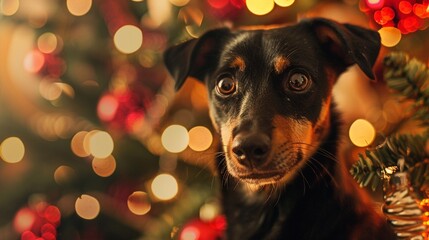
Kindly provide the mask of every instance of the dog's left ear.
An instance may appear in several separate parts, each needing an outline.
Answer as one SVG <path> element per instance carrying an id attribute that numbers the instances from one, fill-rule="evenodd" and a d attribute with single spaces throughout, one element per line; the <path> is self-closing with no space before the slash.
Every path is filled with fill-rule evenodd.
<path id="1" fill-rule="evenodd" d="M 331 57 L 337 59 L 337 64 L 346 64 L 339 70 L 343 71 L 352 64 L 357 64 L 366 75 L 371 79 L 375 79 L 372 69 L 378 56 L 381 44 L 378 32 L 349 24 L 341 24 L 331 20 L 320 18 L 316 18 L 309 21 L 316 33 L 316 35 L 325 50 L 327 50 Z"/>
<path id="2" fill-rule="evenodd" d="M 219 29 L 215 29 L 207 32 L 197 39 L 192 39 L 178 45 L 168 48 L 164 53 L 164 62 L 167 69 L 176 82 L 175 83 L 175 89 L 178 91 L 188 77 L 193 77 L 203 82 L 205 75 L 215 68 L 220 55 L 221 47 L 224 41 L 230 33 L 230 30 L 226 28 L 221 28 Z"/>

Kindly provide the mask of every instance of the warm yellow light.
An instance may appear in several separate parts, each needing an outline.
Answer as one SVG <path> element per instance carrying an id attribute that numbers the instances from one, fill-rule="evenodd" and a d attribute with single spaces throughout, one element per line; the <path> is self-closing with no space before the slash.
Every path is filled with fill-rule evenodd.
<path id="1" fill-rule="evenodd" d="M 83 195 L 76 199 L 75 206 L 75 210 L 76 212 L 81 218 L 89 220 L 93 219 L 97 217 L 100 211 L 100 205 L 97 199 L 89 195 L 83 194 Z"/>
<path id="2" fill-rule="evenodd" d="M 39 37 L 37 41 L 37 45 L 40 51 L 47 54 L 54 52 L 57 48 L 58 44 L 58 40 L 55 34 L 51 33 L 52 32 L 48 32 L 46 33 L 45 33 L 40 36 Z"/>
<path id="3" fill-rule="evenodd" d="M 92 0 L 67 0 L 67 8 L 72 15 L 78 16 L 82 16 L 89 12 L 89 11 L 91 8 L 92 4 Z"/>
<path id="4" fill-rule="evenodd" d="M 66 183 L 70 181 L 70 179 L 74 177 L 74 169 L 68 166 L 62 165 L 57 168 L 54 173 L 54 179 L 57 184 L 62 184 Z"/>
<path id="5" fill-rule="evenodd" d="M 32 50 L 25 56 L 23 64 L 24 64 L 24 68 L 28 71 L 32 73 L 36 73 L 41 70 L 45 63 L 45 59 L 44 55 L 40 52 L 36 50 Z"/>
<path id="6" fill-rule="evenodd" d="M 277 5 L 281 7 L 287 7 L 292 5 L 295 1 L 296 0 L 274 0 Z"/>
<path id="7" fill-rule="evenodd" d="M 402 36 L 401 32 L 398 28 L 392 27 L 383 27 L 378 31 L 380 35 L 382 45 L 386 46 L 387 47 L 393 47 L 397 45 L 400 41 Z"/>
<path id="8" fill-rule="evenodd" d="M 201 220 L 206 221 L 210 221 L 214 219 L 215 217 L 219 215 L 220 211 L 219 206 L 214 203 L 206 203 L 200 208 L 199 215 Z"/>
<path id="9" fill-rule="evenodd" d="M 84 140 L 88 133 L 87 131 L 80 131 L 74 135 L 71 141 L 71 149 L 74 154 L 80 157 L 86 157 L 90 155 L 90 152 L 85 149 L 84 144 Z"/>
<path id="10" fill-rule="evenodd" d="M 366 120 L 362 119 L 356 119 L 358 120 L 354 121 L 350 127 L 349 132 L 349 137 L 353 144 L 359 147 L 364 147 L 368 146 L 374 141 L 376 134 L 376 133 L 375 129 L 371 123 Z"/>
<path id="11" fill-rule="evenodd" d="M 19 162 L 23 159 L 25 152 L 25 147 L 22 141 L 17 137 L 9 137 L 2 142 L 0 146 L 0 155 L 2 159 L 6 162 L 11 163 L 15 163 Z"/>
<path id="12" fill-rule="evenodd" d="M 94 157 L 99 158 L 106 158 L 110 155 L 112 154 L 114 147 L 114 143 L 112 138 L 109 133 L 108 133 L 104 131 L 97 131 L 88 136 L 89 151 Z"/>
<path id="13" fill-rule="evenodd" d="M 151 208 L 151 204 L 150 204 L 148 195 L 144 192 L 140 191 L 135 191 L 135 192 L 131 194 L 128 198 L 127 204 L 130 211 L 135 214 L 138 215 L 144 215 L 149 212 Z"/>
<path id="14" fill-rule="evenodd" d="M 114 35 L 114 42 L 115 46 L 119 51 L 123 53 L 128 54 L 135 52 L 142 46 L 143 40 L 143 34 L 141 30 L 137 27 L 132 25 L 125 25 L 118 29 Z"/>
<path id="15" fill-rule="evenodd" d="M 274 8 L 274 0 L 247 0 L 246 3 L 246 5 L 250 12 L 251 12 L 256 15 L 265 15 L 272 11 Z"/>
<path id="16" fill-rule="evenodd" d="M 61 97 L 62 91 L 61 86 L 55 82 L 53 82 L 50 80 L 42 80 L 39 85 L 39 92 L 42 97 L 48 100 L 52 101 L 56 100 Z"/>
<path id="17" fill-rule="evenodd" d="M 169 0 L 169 2 L 173 5 L 180 7 L 184 6 L 188 4 L 190 0 Z"/>
<path id="18" fill-rule="evenodd" d="M 16 232 L 23 232 L 32 228 L 36 222 L 38 220 L 39 220 L 37 215 L 35 212 L 28 208 L 21 208 L 16 214 L 13 221 L 13 226 Z"/>
<path id="19" fill-rule="evenodd" d="M 200 239 L 200 237 L 201 233 L 199 228 L 192 226 L 186 226 L 181 233 L 180 238 L 182 240 L 196 240 Z"/>
<path id="20" fill-rule="evenodd" d="M 94 172 L 98 175 L 102 177 L 107 177 L 112 175 L 116 169 L 116 162 L 115 158 L 111 155 L 105 158 L 94 158 L 92 161 L 92 167 Z"/>
<path id="21" fill-rule="evenodd" d="M 213 137 L 210 131 L 210 130 L 205 127 L 201 126 L 196 126 L 189 131 L 189 146 L 192 150 L 197 151 L 204 151 L 208 149 L 211 145 L 213 141 Z"/>
<path id="22" fill-rule="evenodd" d="M 189 136 L 188 132 L 185 127 L 178 125 L 171 125 L 165 129 L 161 137 L 161 140 L 162 144 L 166 150 L 173 153 L 177 153 L 181 152 L 186 149 L 189 143 Z"/>
<path id="23" fill-rule="evenodd" d="M 178 185 L 177 181 L 172 175 L 168 174 L 161 174 L 157 176 L 156 176 L 152 182 L 151 187 L 152 192 L 154 196 L 161 200 L 169 200 L 173 198 L 177 195 L 178 191 Z"/>
<path id="24" fill-rule="evenodd" d="M 3 15 L 8 16 L 14 15 L 18 10 L 19 8 L 19 0 L 2 0 L 4 1 L 0 1 L 0 10 Z"/>

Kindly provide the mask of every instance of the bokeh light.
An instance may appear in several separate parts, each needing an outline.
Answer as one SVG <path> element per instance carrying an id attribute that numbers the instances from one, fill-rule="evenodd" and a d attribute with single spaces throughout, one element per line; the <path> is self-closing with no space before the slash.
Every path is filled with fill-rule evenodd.
<path id="1" fill-rule="evenodd" d="M 99 102 L 97 106 L 97 112 L 100 119 L 104 121 L 109 121 L 113 120 L 116 114 L 119 107 L 119 103 L 117 98 L 110 94 L 107 94 L 102 97 Z"/>
<path id="2" fill-rule="evenodd" d="M 137 215 L 143 215 L 147 214 L 150 211 L 151 207 L 151 203 L 150 205 L 148 194 L 142 191 L 134 191 L 128 198 L 127 203 L 129 210 L 133 213 Z"/>
<path id="3" fill-rule="evenodd" d="M 53 205 L 49 205 L 44 209 L 43 216 L 48 222 L 52 223 L 57 224 L 60 222 L 61 218 L 61 213 L 58 207 L 57 207 Z"/>
<path id="4" fill-rule="evenodd" d="M 397 45 L 400 41 L 402 36 L 401 32 L 398 28 L 392 27 L 384 27 L 378 30 L 379 33 L 381 38 L 381 44 L 387 47 L 393 47 Z"/>
<path id="5" fill-rule="evenodd" d="M 141 48 L 143 41 L 143 35 L 142 31 L 138 27 L 131 25 L 125 25 L 118 29 L 114 35 L 114 43 L 116 48 L 121 52 L 126 54 L 130 54 L 135 52 Z"/>
<path id="6" fill-rule="evenodd" d="M 180 240 L 196 240 L 200 239 L 200 235 L 201 235 L 200 231 L 197 227 L 191 226 L 186 226 L 181 233 L 180 238 Z"/>
<path id="7" fill-rule="evenodd" d="M 39 37 L 37 41 L 37 45 L 40 52 L 47 54 L 53 53 L 57 48 L 58 46 L 58 39 L 55 34 L 54 34 L 50 32 L 45 32 L 47 33 L 44 33 L 40 36 Z"/>
<path id="8" fill-rule="evenodd" d="M 164 200 L 164 201 L 172 199 L 177 195 L 178 191 L 178 185 L 177 181 L 172 175 L 168 174 L 160 174 L 154 178 L 152 182 L 151 187 L 152 192 L 157 199 Z"/>
<path id="9" fill-rule="evenodd" d="M 103 158 L 94 158 L 92 161 L 92 167 L 94 172 L 99 176 L 103 177 L 107 177 L 112 175 L 116 169 L 116 162 L 115 158 L 111 155 L 107 156 L 109 157 Z"/>
<path id="10" fill-rule="evenodd" d="M 110 155 L 112 154 L 114 147 L 114 143 L 112 138 L 109 133 L 108 133 L 104 131 L 97 131 L 92 134 L 88 135 L 89 152 L 95 157 L 98 158 L 106 158 Z"/>
<path id="11" fill-rule="evenodd" d="M 208 4 L 212 7 L 216 9 L 221 9 L 225 7 L 229 2 L 229 0 L 207 0 Z"/>
<path id="12" fill-rule="evenodd" d="M 41 70 L 45 63 L 45 58 L 43 54 L 40 51 L 36 50 L 32 50 L 25 56 L 23 64 L 24 64 L 24 68 L 29 72 L 32 73 L 36 73 Z"/>
<path id="13" fill-rule="evenodd" d="M 181 152 L 186 149 L 189 143 L 189 136 L 188 132 L 186 128 L 180 125 L 171 125 L 164 130 L 162 134 L 161 139 L 162 144 L 166 150 L 173 153 L 177 153 Z"/>
<path id="14" fill-rule="evenodd" d="M 82 16 L 89 12 L 89 11 L 91 8 L 92 4 L 92 0 L 67 0 L 67 8 L 72 15 L 78 16 Z"/>
<path id="15" fill-rule="evenodd" d="M 39 85 L 39 92 L 41 96 L 47 100 L 52 101 L 59 99 L 62 93 L 62 90 L 61 85 L 56 82 L 54 82 L 50 80 L 42 80 Z"/>
<path id="16" fill-rule="evenodd" d="M 246 5 L 250 12 L 251 12 L 256 15 L 265 15 L 269 13 L 273 10 L 275 5 L 274 0 L 247 0 L 246 3 Z"/>
<path id="17" fill-rule="evenodd" d="M 100 206 L 99 201 L 95 198 L 89 195 L 85 194 L 84 194 L 80 196 L 80 197 L 76 199 L 75 206 L 75 210 L 76 212 L 80 217 L 84 219 L 89 220 L 95 219 L 98 215 L 100 211 Z"/>
<path id="18" fill-rule="evenodd" d="M 384 6 L 384 0 L 366 0 L 367 6 L 371 8 L 372 9 L 378 9 Z"/>
<path id="19" fill-rule="evenodd" d="M 1 1 L 0 2 L 0 10 L 3 15 L 8 16 L 14 15 L 18 10 L 19 8 L 19 0 L 3 0 Z"/>
<path id="20" fill-rule="evenodd" d="M 17 137 L 9 137 L 2 142 L 0 146 L 0 155 L 3 160 L 8 163 L 15 163 L 19 162 L 23 159 L 25 152 L 25 147 L 22 141 Z"/>
<path id="21" fill-rule="evenodd" d="M 63 166 L 59 166 L 54 172 L 54 179 L 56 183 L 60 185 L 63 184 L 69 183 L 75 176 L 75 172 L 74 169 L 68 166 L 62 165 Z"/>
<path id="22" fill-rule="evenodd" d="M 201 126 L 196 126 L 189 131 L 189 146 L 192 150 L 197 151 L 204 151 L 208 149 L 211 145 L 213 141 L 213 137 L 211 132 L 210 131 L 210 130 L 205 127 Z"/>
<path id="23" fill-rule="evenodd" d="M 413 9 L 413 5 L 408 1 L 407 1 L 403 0 L 405 1 L 400 1 L 398 5 L 398 8 L 401 13 L 405 14 L 409 14 L 411 13 Z"/>
<path id="24" fill-rule="evenodd" d="M 74 135 L 71 141 L 71 149 L 73 153 L 77 156 L 82 157 L 86 157 L 90 155 L 90 152 L 85 149 L 84 144 L 85 137 L 87 136 L 88 132 L 86 131 L 80 131 Z"/>
<path id="25" fill-rule="evenodd" d="M 210 221 L 214 219 L 215 219 L 215 217 L 219 215 L 220 211 L 219 206 L 213 202 L 212 202 L 204 204 L 200 209 L 199 214 L 201 220 L 206 221 Z"/>
<path id="26" fill-rule="evenodd" d="M 375 129 L 371 123 L 364 119 L 356 119 L 358 120 L 354 121 L 350 127 L 349 132 L 349 137 L 353 144 L 359 147 L 365 147 L 370 145 L 374 140 L 375 139 L 376 133 Z"/>
<path id="27" fill-rule="evenodd" d="M 295 1 L 296 0 L 274 0 L 277 5 L 281 7 L 287 7 L 292 5 Z"/>
<path id="28" fill-rule="evenodd" d="M 16 214 L 13 221 L 13 226 L 15 230 L 15 231 L 20 233 L 31 229 L 34 224 L 35 224 L 37 217 L 35 212 L 28 208 L 21 208 Z"/>

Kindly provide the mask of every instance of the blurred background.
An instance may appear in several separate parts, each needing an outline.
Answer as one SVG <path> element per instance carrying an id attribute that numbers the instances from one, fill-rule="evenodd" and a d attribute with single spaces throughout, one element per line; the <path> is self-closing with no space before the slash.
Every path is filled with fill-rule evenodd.
<path id="1" fill-rule="evenodd" d="M 428 32 L 429 0 L 324 0 L 63 0 L 0 0 L 0 240 L 61 239 L 155 239 L 211 240 L 220 237 L 226 224 L 218 207 L 217 182 L 213 174 L 212 159 L 217 150 L 217 137 L 211 127 L 207 113 L 204 86 L 190 81 L 176 94 L 162 63 L 162 52 L 170 45 L 199 36 L 206 30 L 223 26 L 236 27 L 290 23 L 306 17 L 320 16 L 371 28 L 379 32 L 382 38 L 383 48 L 376 69 L 379 80 L 371 84 L 358 69 L 353 67 L 341 77 L 335 89 L 339 107 L 344 113 L 346 130 L 354 123 L 344 145 L 344 154 L 350 165 L 355 159 L 356 154 L 375 141 L 378 136 L 400 131 L 409 132 L 418 131 L 417 127 L 409 122 L 410 115 L 383 83 L 381 61 L 383 56 L 390 51 L 404 51 L 428 64 Z"/>

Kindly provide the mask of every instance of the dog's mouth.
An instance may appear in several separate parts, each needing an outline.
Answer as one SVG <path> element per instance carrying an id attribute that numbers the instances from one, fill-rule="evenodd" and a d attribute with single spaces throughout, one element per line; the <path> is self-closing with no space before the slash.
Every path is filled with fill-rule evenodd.
<path id="1" fill-rule="evenodd" d="M 277 183 L 284 177 L 285 173 L 281 171 L 268 171 L 266 172 L 261 172 L 241 173 L 237 173 L 237 177 L 243 181 L 248 183 L 257 185 L 272 184 Z"/>
<path id="2" fill-rule="evenodd" d="M 298 157 L 286 157 L 282 156 L 282 158 L 278 157 L 273 159 L 266 160 L 270 163 L 260 168 L 244 168 L 237 165 L 235 161 L 229 161 L 229 172 L 238 179 L 248 184 L 256 186 L 261 186 L 270 184 L 281 185 L 283 184 L 293 177 L 298 170 L 305 161 Z"/>

